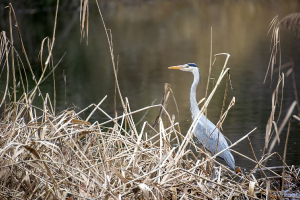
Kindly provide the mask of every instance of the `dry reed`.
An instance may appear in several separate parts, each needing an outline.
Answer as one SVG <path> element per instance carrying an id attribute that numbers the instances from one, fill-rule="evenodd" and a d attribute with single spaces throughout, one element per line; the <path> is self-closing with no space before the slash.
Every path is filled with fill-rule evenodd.
<path id="1" fill-rule="evenodd" d="M 97 105 L 93 104 L 78 112 L 71 110 L 66 110 L 56 114 L 49 95 L 42 96 L 39 86 L 45 77 L 47 66 L 51 64 L 52 53 L 55 35 L 55 30 L 52 39 L 49 43 L 48 56 L 44 65 L 41 57 L 43 72 L 40 78 L 36 80 L 27 57 L 25 48 L 21 42 L 24 55 L 36 84 L 32 91 L 28 93 L 28 82 L 21 80 L 24 92 L 18 99 L 16 94 L 12 100 L 8 97 L 10 72 L 9 59 L 21 61 L 12 43 L 6 36 L 5 32 L 1 31 L 1 65 L 7 69 L 7 83 L 5 93 L 1 105 L 5 107 L 0 126 L 0 199 L 148 199 L 251 199 L 287 197 L 299 182 L 299 170 L 293 166 L 286 166 L 284 177 L 261 164 L 270 157 L 276 154 L 265 155 L 258 161 L 253 150 L 254 160 L 237 152 L 236 153 L 254 162 L 256 166 L 249 174 L 245 174 L 241 171 L 236 173 L 219 163 L 215 159 L 217 155 L 199 160 L 194 152 L 186 147 L 190 145 L 195 147 L 197 154 L 206 154 L 192 141 L 194 122 L 185 137 L 180 133 L 179 124 L 167 113 L 166 108 L 170 92 L 169 85 L 166 85 L 162 103 L 131 112 L 128 99 L 123 99 L 118 85 L 117 72 L 114 61 L 112 41 L 105 27 L 115 74 L 116 87 L 123 106 L 123 116 L 110 117 L 101 107 L 101 103 L 106 100 L 106 95 Z M 148 122 L 143 122 L 142 130 L 138 131 L 131 115 L 141 111 L 154 108 L 160 108 L 159 114 L 152 127 Z M 229 54 L 218 54 L 214 57 L 225 55 L 227 59 L 214 88 L 205 101 L 198 117 L 203 114 L 224 76 L 229 77 L 227 65 Z M 108 117 L 108 121 L 101 123 L 96 122 L 92 124 L 88 121 L 95 111 L 100 111 Z M 43 100 L 43 107 L 36 107 L 33 103 L 37 93 Z M 248 139 L 250 148 L 252 148 L 251 142 L 248 136 L 256 129 L 253 129 L 241 139 L 233 143 L 230 147 L 234 146 L 244 139 Z M 207 170 L 210 159 L 219 164 L 213 171 Z M 223 114 L 222 108 L 220 123 L 225 119 L 227 113 L 234 103 L 234 99 Z M 95 107 L 85 120 L 80 117 L 81 113 Z M 263 174 L 263 178 L 257 179 L 253 174 L 258 167 Z M 280 187 L 276 186 L 277 180 L 284 182 Z M 264 170 L 271 172 L 272 177 L 265 175 Z M 166 115 L 166 120 L 162 120 L 162 115 Z M 54 73 L 55 65 L 52 70 L 49 74 Z M 9 8 L 13 12 L 11 4 Z M 16 24 L 18 19 L 14 18 Z M 14 69 L 13 74 L 18 70 Z M 20 29 L 19 34 L 21 40 Z"/>
<path id="2" fill-rule="evenodd" d="M 300 36 L 300 13 L 294 13 L 290 14 L 281 19 L 279 23 L 279 26 L 284 27 L 294 32 L 295 32 L 295 33 L 299 38 Z"/>

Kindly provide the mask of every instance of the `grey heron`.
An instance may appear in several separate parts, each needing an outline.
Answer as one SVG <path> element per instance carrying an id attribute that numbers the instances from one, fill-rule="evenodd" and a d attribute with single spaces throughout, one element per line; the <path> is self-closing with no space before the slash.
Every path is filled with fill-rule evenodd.
<path id="1" fill-rule="evenodd" d="M 222 133 L 219 130 L 209 119 L 207 119 L 205 115 L 202 115 L 198 121 L 196 127 L 194 131 L 194 135 L 201 144 L 214 155 L 217 151 L 217 153 L 227 148 L 228 148 L 228 144 Z M 196 89 L 200 79 L 200 75 L 199 70 L 196 64 L 192 63 L 187 64 L 169 67 L 169 69 L 178 69 L 182 71 L 192 72 L 194 76 L 194 80 L 191 86 L 190 93 L 190 108 L 192 115 L 193 120 L 195 120 L 197 116 L 200 111 L 197 103 L 196 96 Z M 217 157 L 219 157 L 226 161 L 226 162 L 231 169 L 235 170 L 235 162 L 234 158 L 229 149 L 228 149 L 222 153 Z M 216 152 L 216 148 L 218 148 L 217 150 Z M 218 140 L 219 137 L 219 142 Z"/>

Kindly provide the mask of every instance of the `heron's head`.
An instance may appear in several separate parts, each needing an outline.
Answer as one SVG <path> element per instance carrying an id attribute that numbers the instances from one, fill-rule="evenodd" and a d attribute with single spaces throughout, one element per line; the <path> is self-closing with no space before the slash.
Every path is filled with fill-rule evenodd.
<path id="1" fill-rule="evenodd" d="M 178 69 L 182 71 L 186 71 L 193 72 L 194 70 L 198 70 L 198 68 L 196 64 L 194 63 L 189 63 L 187 64 L 181 65 L 168 67 L 168 69 Z"/>

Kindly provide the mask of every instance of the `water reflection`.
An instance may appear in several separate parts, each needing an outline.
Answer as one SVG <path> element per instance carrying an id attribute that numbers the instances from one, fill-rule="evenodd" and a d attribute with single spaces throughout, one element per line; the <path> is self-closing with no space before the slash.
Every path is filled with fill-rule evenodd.
<path id="1" fill-rule="evenodd" d="M 237 104 L 231 109 L 223 126 L 223 132 L 233 143 L 254 128 L 259 127 L 250 137 L 257 157 L 259 158 L 264 145 L 265 126 L 271 111 L 271 99 L 272 91 L 269 80 L 263 85 L 263 79 L 268 65 L 269 55 L 270 36 L 266 36 L 269 23 L 278 14 L 280 18 L 292 12 L 297 12 L 299 5 L 298 1 L 286 1 L 281 3 L 269 1 L 167 1 L 147 3 L 134 6 L 125 6 L 121 3 L 112 1 L 102 5 L 102 10 L 107 28 L 111 29 L 113 38 L 115 56 L 118 61 L 118 73 L 120 88 L 124 97 L 128 97 L 132 111 L 150 105 L 156 98 L 159 104 L 165 82 L 171 84 L 179 108 L 181 129 L 184 134 L 192 123 L 189 108 L 189 88 L 192 82 L 192 74 L 170 71 L 166 67 L 173 65 L 194 62 L 199 66 L 202 78 L 202 84 L 197 91 L 198 100 L 204 97 L 208 73 L 210 46 L 210 30 L 213 29 L 213 53 L 227 52 L 231 55 L 228 65 L 231 69 L 231 81 L 234 89 L 229 91 L 226 106 L 235 95 Z M 79 21 L 79 12 L 60 12 L 57 31 L 55 47 L 54 62 L 58 61 L 64 52 L 68 53 L 56 71 L 57 103 L 59 111 L 65 108 L 65 87 L 61 72 L 65 69 L 67 76 L 67 107 L 75 105 L 81 109 L 93 103 L 99 102 L 104 96 L 108 95 L 107 100 L 101 105 L 109 114 L 113 116 L 114 84 L 114 76 L 108 46 L 101 21 L 95 6 L 91 2 L 90 9 L 89 45 L 80 42 Z M 29 56 L 36 61 L 35 70 L 37 74 L 40 69 L 37 56 L 43 37 L 52 35 L 54 13 L 47 14 L 23 15 L 19 14 L 19 23 L 22 31 Z M 291 55 L 298 67 L 300 62 L 299 55 L 299 42 L 294 34 L 282 29 L 282 62 L 288 62 Z M 298 128 L 297 123 L 293 121 L 288 147 L 287 164 L 300 164 Z M 219 118 L 225 87 L 225 80 L 208 107 L 208 116 L 215 124 Z M 283 116 L 294 99 L 291 76 L 285 80 L 283 110 Z M 253 158 L 247 141 L 243 141 L 234 149 Z M 242 157 L 235 155 L 236 165 L 252 168 L 254 164 Z M 220 57 L 213 68 L 212 76 L 217 78 L 219 74 L 225 59 Z M 158 112 L 154 110 L 149 112 L 145 119 L 152 123 Z M 50 93 L 53 87 L 50 80 L 41 86 Z M 285 134 L 281 138 L 281 142 L 276 151 L 283 153 Z M 98 113 L 91 119 L 101 121 L 106 119 L 105 115 Z M 171 114 L 176 114 L 175 104 L 171 102 L 168 107 Z M 272 160 L 269 164 L 276 165 L 280 163 L 277 158 Z M 296 70 L 296 77 L 300 77 L 300 70 Z M 143 113 L 136 115 L 137 122 Z M 123 110 L 118 102 L 118 110 Z M 296 85 L 300 88 L 299 80 Z"/>

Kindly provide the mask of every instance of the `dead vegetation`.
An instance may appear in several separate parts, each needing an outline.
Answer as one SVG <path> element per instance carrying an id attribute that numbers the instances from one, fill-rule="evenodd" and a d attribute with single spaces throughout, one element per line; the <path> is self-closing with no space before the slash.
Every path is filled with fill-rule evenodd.
<path id="1" fill-rule="evenodd" d="M 299 38 L 300 34 L 300 13 L 292 13 L 288 15 L 281 19 L 279 23 L 279 26 L 284 27 L 294 32 L 295 32 L 295 33 Z"/>
<path id="2" fill-rule="evenodd" d="M 171 89 L 166 85 L 162 104 L 147 107 L 131 112 L 128 99 L 122 97 L 118 82 L 111 38 L 103 20 L 110 49 L 115 76 L 116 86 L 123 108 L 123 116 L 111 117 L 100 107 L 106 96 L 97 104 L 92 104 L 88 107 L 78 112 L 71 110 L 65 110 L 56 115 L 55 106 L 47 93 L 44 97 L 39 88 L 40 83 L 50 75 L 54 75 L 55 65 L 51 62 L 53 46 L 55 37 L 55 27 L 52 39 L 44 38 L 40 52 L 44 51 L 44 42 L 48 43 L 48 57 L 41 60 L 43 72 L 40 78 L 36 78 L 26 55 L 26 48 L 21 43 L 26 62 L 31 74 L 24 74 L 24 65 L 14 47 L 12 35 L 8 38 L 5 31 L 1 31 L 1 54 L 0 61 L 2 70 L 6 70 L 7 83 L 1 105 L 4 110 L 1 120 L 0 129 L 0 199 L 152 199 L 251 199 L 288 197 L 299 194 L 300 176 L 300 169 L 293 166 L 287 166 L 282 158 L 276 153 L 266 153 L 260 158 L 256 158 L 249 136 L 255 129 L 251 131 L 242 138 L 232 144 L 230 148 L 246 138 L 249 142 L 249 147 L 253 153 L 253 159 L 234 151 L 236 155 L 243 156 L 257 164 L 252 171 L 247 174 L 239 169 L 235 173 L 215 160 L 216 156 L 209 157 L 192 140 L 194 123 L 186 135 L 182 135 L 179 126 L 174 117 L 170 116 L 166 110 L 167 103 Z M 144 122 L 141 130 L 137 129 L 132 117 L 136 113 L 146 109 L 161 109 L 154 125 Z M 206 99 L 199 115 L 203 114 L 220 83 L 224 76 L 229 77 L 229 69 L 226 65 L 230 54 L 218 54 L 214 57 L 225 55 L 227 59 L 213 90 Z M 283 161 L 283 173 L 279 174 L 262 164 L 272 156 L 276 156 Z M 272 134 L 276 129 L 276 134 L 280 134 L 282 129 L 271 128 L 275 117 L 271 114 L 266 135 L 266 148 L 268 147 Z M 109 121 L 89 123 L 89 119 L 96 111 L 104 113 Z M 234 98 L 226 111 L 221 113 L 220 123 L 224 121 L 227 113 L 234 104 Z M 32 90 L 28 89 L 27 78 L 33 78 L 36 85 Z M 17 22 L 12 6 L 9 4 L 10 14 L 14 16 L 10 31 Z M 85 120 L 79 116 L 89 108 L 94 108 Z M 16 86 L 16 74 L 20 75 L 18 79 L 23 90 L 17 93 Z M 44 106 L 38 107 L 33 104 L 35 98 L 41 98 Z M 274 107 L 278 99 L 278 86 L 274 93 Z M 219 164 L 212 171 L 209 165 L 212 161 Z M 256 178 L 254 175 L 258 170 L 263 178 Z M 17 26 L 13 28 L 18 31 L 21 41 L 21 32 Z M 287 112 L 286 117 L 290 119 L 291 112 Z M 87 1 L 83 4 L 87 13 Z M 81 14 L 82 19 L 89 14 Z M 294 110 L 295 102 L 289 110 Z M 9 81 L 12 72 L 13 81 Z M 192 151 L 189 147 L 194 147 L 196 151 Z M 201 154 L 205 154 L 205 158 L 201 158 Z M 50 72 L 46 75 L 47 67 Z M 289 121 L 285 120 L 283 126 Z"/>

